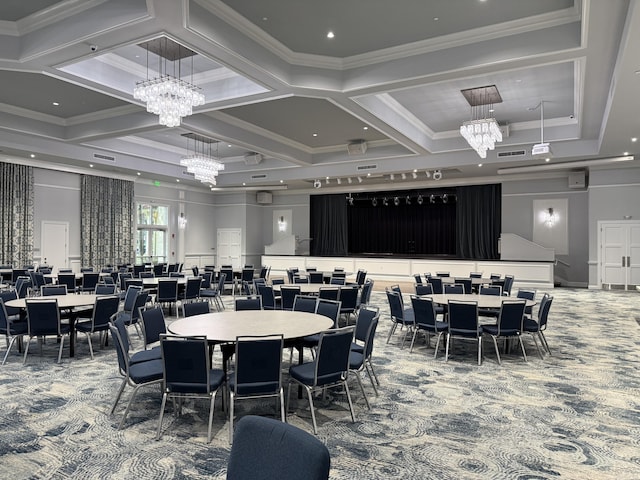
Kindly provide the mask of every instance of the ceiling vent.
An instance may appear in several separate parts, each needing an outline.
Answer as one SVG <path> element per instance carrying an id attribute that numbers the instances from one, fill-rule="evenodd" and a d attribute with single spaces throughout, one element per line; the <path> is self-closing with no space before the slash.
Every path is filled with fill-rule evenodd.
<path id="1" fill-rule="evenodd" d="M 245 164 L 250 166 L 254 165 L 258 165 L 263 160 L 263 156 L 259 153 L 253 152 L 249 152 L 244 155 L 244 160 Z"/>
<path id="2" fill-rule="evenodd" d="M 373 170 L 377 169 L 377 165 L 376 164 L 372 164 L 370 165 L 363 165 L 357 166 L 357 170 L 360 171 Z"/>
<path id="3" fill-rule="evenodd" d="M 265 174 L 256 174 L 251 176 L 252 179 L 258 179 L 258 180 L 262 179 L 266 179 L 267 177 L 267 175 Z"/>
<path id="4" fill-rule="evenodd" d="M 349 155 L 362 155 L 366 153 L 367 149 L 367 145 L 366 141 L 362 140 L 358 140 L 350 143 L 347 146 L 347 150 Z"/>
<path id="5" fill-rule="evenodd" d="M 498 158 L 502 158 L 515 157 L 523 156 L 527 155 L 525 150 L 515 150 L 513 151 L 508 151 L 498 152 L 497 155 Z"/>
<path id="6" fill-rule="evenodd" d="M 93 156 L 96 159 L 102 160 L 104 161 L 115 162 L 115 157 L 110 156 L 102 154 L 94 153 Z"/>

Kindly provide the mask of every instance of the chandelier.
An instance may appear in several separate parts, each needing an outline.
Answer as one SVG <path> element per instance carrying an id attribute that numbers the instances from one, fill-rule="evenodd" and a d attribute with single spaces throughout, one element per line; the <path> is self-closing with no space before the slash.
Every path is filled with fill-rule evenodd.
<path id="1" fill-rule="evenodd" d="M 193 174 L 195 178 L 203 183 L 207 183 L 211 185 L 216 185 L 216 178 L 220 171 L 224 170 L 224 164 L 219 161 L 219 157 L 217 153 L 217 141 L 204 137 L 193 134 L 183 134 L 187 139 L 187 150 L 189 150 L 189 139 L 193 140 L 193 147 L 187 156 L 181 158 L 180 164 L 187 167 L 187 171 Z M 212 155 L 211 143 L 216 143 L 216 156 Z"/>
<path id="2" fill-rule="evenodd" d="M 193 107 L 205 104 L 205 98 L 200 88 L 193 84 L 181 79 L 181 62 L 183 58 L 191 57 L 191 77 L 193 77 L 193 57 L 197 53 L 165 37 L 160 38 L 139 45 L 147 51 L 147 79 L 137 82 L 133 91 L 133 97 L 146 103 L 148 112 L 159 115 L 159 123 L 168 127 L 175 127 L 180 125 L 182 117 L 192 115 Z M 155 53 L 158 57 L 158 75 L 150 79 L 149 70 L 149 52 Z"/>
<path id="3" fill-rule="evenodd" d="M 471 107 L 471 120 L 464 122 L 460 128 L 460 133 L 481 158 L 486 158 L 487 150 L 494 150 L 496 142 L 502 142 L 502 133 L 496 119 L 492 117 L 493 109 L 493 104 L 503 102 L 495 85 L 490 86 L 461 90 Z"/>

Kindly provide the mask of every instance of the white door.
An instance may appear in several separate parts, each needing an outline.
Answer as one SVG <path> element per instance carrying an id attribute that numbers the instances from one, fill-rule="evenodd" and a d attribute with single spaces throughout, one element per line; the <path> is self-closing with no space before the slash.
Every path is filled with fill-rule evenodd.
<path id="1" fill-rule="evenodd" d="M 228 264 L 233 266 L 234 269 L 239 269 L 242 267 L 241 263 L 242 247 L 241 243 L 242 231 L 241 229 L 217 229 L 217 265 L 219 266 Z"/>
<path id="2" fill-rule="evenodd" d="M 69 250 L 69 226 L 68 222 L 63 222 L 43 221 L 41 231 L 41 263 L 53 266 L 55 273 L 60 268 L 68 268 Z"/>
<path id="3" fill-rule="evenodd" d="M 640 223 L 634 222 L 600 222 L 600 259 L 599 263 L 601 276 L 601 284 L 620 286 L 626 289 L 631 286 L 640 285 Z"/>

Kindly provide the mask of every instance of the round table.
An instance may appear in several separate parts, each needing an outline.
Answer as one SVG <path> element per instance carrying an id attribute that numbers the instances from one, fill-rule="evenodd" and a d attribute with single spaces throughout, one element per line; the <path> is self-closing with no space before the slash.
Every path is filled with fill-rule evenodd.
<path id="1" fill-rule="evenodd" d="M 238 336 L 253 336 L 277 334 L 282 334 L 285 340 L 299 338 L 317 333 L 330 328 L 334 322 L 326 316 L 303 312 L 276 310 L 246 310 L 244 311 L 229 311 L 197 315 L 177 320 L 168 325 L 168 331 L 174 334 L 184 336 L 206 336 L 209 342 L 235 342 Z"/>
<path id="2" fill-rule="evenodd" d="M 431 297 L 435 303 L 442 305 L 448 304 L 449 300 L 456 301 L 474 301 L 478 303 L 478 308 L 500 309 L 501 305 L 504 300 L 524 300 L 516 297 L 489 295 L 467 294 L 436 294 L 432 295 L 425 295 L 425 297 Z M 526 300 L 526 306 L 529 307 L 534 306 L 537 302 L 530 300 Z"/>
<path id="3" fill-rule="evenodd" d="M 92 294 L 69 294 L 67 295 L 56 295 L 40 297 L 21 298 L 7 301 L 5 305 L 10 307 L 26 309 L 26 300 L 50 300 L 57 299 L 59 309 L 71 309 L 79 307 L 86 307 L 94 305 L 98 295 Z M 70 357 L 73 357 L 75 353 L 75 320 L 80 312 L 74 312 L 72 309 L 69 317 L 70 335 Z"/>

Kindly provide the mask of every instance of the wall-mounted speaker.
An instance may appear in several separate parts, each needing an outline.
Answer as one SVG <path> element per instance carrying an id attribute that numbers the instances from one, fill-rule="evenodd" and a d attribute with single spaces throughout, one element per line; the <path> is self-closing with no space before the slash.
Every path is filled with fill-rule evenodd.
<path id="1" fill-rule="evenodd" d="M 272 204 L 272 193 L 264 191 L 258 191 L 256 195 L 256 199 L 258 204 Z"/>
<path id="2" fill-rule="evenodd" d="M 583 169 L 578 171 L 574 171 L 569 173 L 568 180 L 568 188 L 575 189 L 582 189 L 586 188 L 587 184 L 586 172 Z"/>

